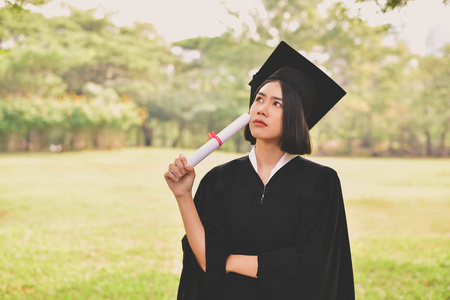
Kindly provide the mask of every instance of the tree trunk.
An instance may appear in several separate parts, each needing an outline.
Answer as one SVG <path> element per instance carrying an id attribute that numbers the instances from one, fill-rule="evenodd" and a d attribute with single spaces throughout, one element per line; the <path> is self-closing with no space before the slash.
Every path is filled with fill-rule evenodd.
<path id="1" fill-rule="evenodd" d="M 347 155 L 352 155 L 353 151 L 353 138 L 347 138 L 346 143 L 346 149 Z"/>
<path id="2" fill-rule="evenodd" d="M 372 130 L 373 132 L 372 125 L 372 121 L 370 113 L 367 117 L 368 124 L 367 129 L 363 137 L 361 145 L 364 148 L 370 148 L 373 146 L 372 135 L 373 137 Z"/>
<path id="3" fill-rule="evenodd" d="M 182 119 L 180 119 L 179 124 L 179 132 L 178 137 L 174 140 L 172 144 L 172 148 L 174 148 L 178 146 L 182 146 L 182 139 L 185 127 L 186 127 L 186 121 Z"/>
<path id="4" fill-rule="evenodd" d="M 153 140 L 153 128 L 149 127 L 146 127 L 144 123 L 142 126 L 141 126 L 144 137 L 144 145 L 147 146 L 152 146 Z"/>
<path id="5" fill-rule="evenodd" d="M 425 131 L 426 141 L 426 156 L 431 157 L 432 155 L 432 144 L 430 131 L 428 129 Z"/>
<path id="6" fill-rule="evenodd" d="M 98 129 L 94 134 L 94 139 L 93 143 L 94 145 L 94 149 L 105 149 L 105 130 L 103 129 Z"/>
<path id="7" fill-rule="evenodd" d="M 47 140 L 45 132 L 42 130 L 35 129 L 31 129 L 28 133 L 27 135 L 27 139 L 28 151 L 31 152 L 36 152 L 43 151 L 45 148 L 47 143 L 46 139 Z"/>
<path id="8" fill-rule="evenodd" d="M 81 129 L 77 129 L 73 131 L 72 140 L 72 149 L 76 151 L 83 150 L 87 149 L 92 146 L 92 137 L 89 132 L 86 131 Z"/>
<path id="9" fill-rule="evenodd" d="M 390 135 L 389 134 L 388 141 L 388 147 L 387 152 L 391 155 L 393 155 L 395 153 L 394 146 L 394 137 Z"/>
<path id="10" fill-rule="evenodd" d="M 446 138 L 448 131 L 448 122 L 445 122 L 443 128 L 440 139 L 439 148 L 437 155 L 441 157 L 443 157 L 447 156 L 448 152 L 447 150 L 446 152 Z"/>
<path id="11" fill-rule="evenodd" d="M 142 131 L 140 127 L 136 127 L 135 134 L 135 146 L 141 146 L 142 144 Z"/>
<path id="12" fill-rule="evenodd" d="M 21 134 L 12 132 L 6 135 L 5 140 L 5 150 L 8 152 L 14 152 L 18 150 L 18 145 L 20 150 L 20 140 L 24 140 L 24 139 L 21 138 Z M 25 144 L 26 144 L 26 140 L 25 139 Z"/>

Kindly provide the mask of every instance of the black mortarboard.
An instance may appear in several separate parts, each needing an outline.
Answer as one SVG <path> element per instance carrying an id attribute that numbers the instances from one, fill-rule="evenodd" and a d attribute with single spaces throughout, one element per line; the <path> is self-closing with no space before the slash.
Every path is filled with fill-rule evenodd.
<path id="1" fill-rule="evenodd" d="M 270 79 L 279 79 L 291 85 L 298 93 L 302 101 L 305 117 L 310 130 L 346 93 L 346 92 L 327 75 L 321 70 L 298 52 L 286 43 L 282 41 L 273 52 L 258 72 L 254 75 L 252 81 L 248 84 L 251 86 L 250 107 L 254 100 L 256 91 L 265 80 Z"/>

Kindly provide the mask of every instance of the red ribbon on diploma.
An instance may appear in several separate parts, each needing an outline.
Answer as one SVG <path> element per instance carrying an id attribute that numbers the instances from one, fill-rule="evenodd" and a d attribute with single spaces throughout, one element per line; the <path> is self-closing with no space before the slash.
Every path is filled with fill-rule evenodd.
<path id="1" fill-rule="evenodd" d="M 222 142 L 220 138 L 216 135 L 215 131 L 210 131 L 212 132 L 208 133 L 209 138 L 208 140 L 212 139 L 213 138 L 217 140 L 219 144 L 220 147 L 222 144 Z"/>

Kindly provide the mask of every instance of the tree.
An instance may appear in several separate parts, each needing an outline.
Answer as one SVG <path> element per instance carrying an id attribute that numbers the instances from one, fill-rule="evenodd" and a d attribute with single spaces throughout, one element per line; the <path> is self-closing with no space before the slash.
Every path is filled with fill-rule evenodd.
<path id="1" fill-rule="evenodd" d="M 402 7 L 407 5 L 407 3 L 412 0 L 387 0 L 383 1 L 377 0 L 357 0 L 354 2 L 375 2 L 380 8 L 383 13 L 384 13 L 390 10 L 394 10 Z M 449 2 L 449 0 L 442 0 L 443 3 L 447 5 Z"/>
<path id="2" fill-rule="evenodd" d="M 46 19 L 41 15 L 24 10 L 19 14 L 7 8 L 1 8 L 0 13 L 0 46 L 2 59 L 0 61 L 0 99 L 53 98 L 73 93 L 77 95 L 86 94 L 90 86 L 96 86 L 100 90 L 111 91 L 101 97 L 106 104 L 119 105 L 124 94 L 140 106 L 150 108 L 161 102 L 157 98 L 167 85 L 169 74 L 167 69 L 176 59 L 170 52 L 169 47 L 159 36 L 151 24 L 137 24 L 132 28 L 119 28 L 111 23 L 108 17 L 97 19 L 92 11 L 82 11 L 73 9 L 71 16 Z"/>
<path id="3" fill-rule="evenodd" d="M 250 77 L 249 71 L 256 68 L 263 59 L 268 55 L 270 48 L 245 37 L 235 37 L 230 33 L 226 33 L 220 37 L 214 38 L 198 38 L 182 41 L 174 44 L 181 50 L 180 56 L 190 53 L 196 53 L 197 59 L 180 63 L 175 70 L 175 88 L 170 96 L 174 100 L 179 98 L 178 93 L 184 94 L 182 104 L 186 106 L 175 117 L 182 122 L 186 117 L 196 121 L 190 123 L 191 130 L 196 131 L 200 128 L 210 131 L 219 131 L 244 112 L 248 111 L 249 91 L 248 85 Z M 229 142 L 222 147 L 233 150 L 240 149 L 241 145 Z M 205 132 L 194 146 L 204 142 L 207 132 Z M 243 140 L 236 137 L 236 141 Z M 170 106 L 174 110 L 174 105 Z"/>
<path id="4" fill-rule="evenodd" d="M 416 104 L 417 108 L 415 111 L 417 113 L 416 118 L 420 121 L 418 131 L 422 133 L 425 139 L 425 151 L 427 156 L 449 156 L 448 144 L 449 140 L 448 136 L 450 121 L 450 89 L 448 84 L 450 81 L 450 75 L 448 71 L 450 67 L 450 44 L 443 48 L 443 56 L 428 56 L 419 58 L 419 62 L 418 66 L 421 86 L 420 96 Z"/>
<path id="5" fill-rule="evenodd" d="M 16 12 L 20 12 L 24 11 L 23 6 L 27 4 L 31 4 L 35 6 L 38 6 L 46 4 L 50 2 L 52 0 L 10 0 L 12 1 L 7 0 L 3 0 L 3 3 L 4 1 L 6 7 L 11 11 Z"/>

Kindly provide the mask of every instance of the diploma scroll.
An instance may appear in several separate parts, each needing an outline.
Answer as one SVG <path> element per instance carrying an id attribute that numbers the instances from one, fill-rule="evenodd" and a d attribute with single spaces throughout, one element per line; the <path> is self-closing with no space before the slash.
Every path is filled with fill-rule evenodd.
<path id="1" fill-rule="evenodd" d="M 187 165 L 195 166 L 215 150 L 223 143 L 236 133 L 242 128 L 250 122 L 250 116 L 248 113 L 244 113 L 238 118 L 216 135 L 216 137 L 212 138 L 187 158 Z"/>

